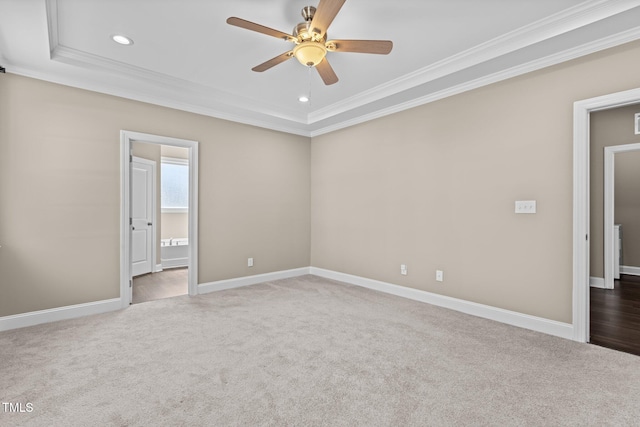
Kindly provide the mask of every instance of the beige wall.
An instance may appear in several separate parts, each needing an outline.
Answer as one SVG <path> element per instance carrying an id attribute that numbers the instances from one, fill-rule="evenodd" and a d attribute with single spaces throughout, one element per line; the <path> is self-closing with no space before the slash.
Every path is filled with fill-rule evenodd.
<path id="1" fill-rule="evenodd" d="M 161 239 L 178 238 L 185 238 L 189 236 L 188 231 L 188 213 L 161 213 L 162 222 Z"/>
<path id="2" fill-rule="evenodd" d="M 126 129 L 200 141 L 200 260 L 199 283 L 312 265 L 362 276 L 564 322 L 571 322 L 572 284 L 572 112 L 575 101 L 640 86 L 637 64 L 640 43 L 633 43 L 312 139 L 294 136 L 7 74 L 0 78 L 0 94 L 7 108 L 0 109 L 0 276 L 1 283 L 0 316 L 117 297 L 119 292 L 119 130 Z M 537 215 L 514 215 L 514 200 L 538 200 Z M 445 270 L 445 282 L 434 281 L 435 269 Z M 399 264 L 408 264 L 409 276 L 399 275 Z M 246 257 L 255 257 L 255 268 L 246 268 Z"/>
<path id="3" fill-rule="evenodd" d="M 640 111 L 640 105 L 630 106 L 592 113 L 590 119 L 591 134 L 590 139 L 590 233 L 591 237 L 590 244 L 590 276 L 604 278 L 604 147 L 609 146 L 622 145 L 640 142 L 640 135 L 635 135 L 634 114 Z M 627 224 L 631 229 L 629 238 L 634 235 L 632 224 Z M 616 155 L 616 166 L 618 166 L 618 155 Z M 628 169 L 623 166 L 622 172 Z M 629 174 L 625 171 L 624 176 Z"/>
<path id="4" fill-rule="evenodd" d="M 615 223 L 622 225 L 623 243 L 622 242 L 623 260 L 623 266 L 640 268 L 640 151 L 632 151 L 634 152 L 621 153 L 615 155 Z M 640 106 L 638 110 L 640 113 Z"/>
<path id="5" fill-rule="evenodd" d="M 199 188 L 199 283 L 308 266 L 310 242 L 310 140 L 306 138 L 253 127 L 9 74 L 0 76 L 0 175 L 0 316 L 119 297 L 120 208 L 120 129 L 200 141 Z M 255 257 L 255 267 L 246 267 L 248 256 Z"/>
<path id="6" fill-rule="evenodd" d="M 169 157 L 183 159 L 188 159 L 189 150 L 186 148 L 171 146 L 165 145 L 161 145 L 161 157 Z"/>
<path id="7" fill-rule="evenodd" d="M 573 102 L 640 86 L 638 67 L 639 43 L 633 43 L 352 127 L 312 139 L 312 265 L 568 323 L 572 322 L 572 150 Z M 538 200 L 537 215 L 514 215 L 514 200 Z M 444 282 L 435 282 L 435 269 L 444 270 Z M 408 264 L 408 276 L 400 276 L 400 263 Z"/>

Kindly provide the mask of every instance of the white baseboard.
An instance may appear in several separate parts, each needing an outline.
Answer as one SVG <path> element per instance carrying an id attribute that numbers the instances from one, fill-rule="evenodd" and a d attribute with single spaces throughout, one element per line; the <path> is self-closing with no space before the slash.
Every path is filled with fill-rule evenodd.
<path id="1" fill-rule="evenodd" d="M 640 267 L 626 266 L 621 266 L 620 269 L 621 274 L 626 274 L 631 275 L 640 276 Z"/>
<path id="2" fill-rule="evenodd" d="M 0 317 L 0 331 L 4 331 L 14 329 L 63 320 L 118 310 L 122 308 L 122 303 L 120 298 L 112 299 L 68 306 L 31 312 L 3 317 Z"/>
<path id="3" fill-rule="evenodd" d="M 640 276 L 640 267 L 624 266 L 620 266 L 620 273 L 630 275 Z M 591 287 L 606 289 L 605 282 L 604 278 L 591 276 L 589 283 Z"/>
<path id="4" fill-rule="evenodd" d="M 188 256 L 184 258 L 183 258 L 161 259 L 162 264 L 161 265 L 161 270 L 170 268 L 187 267 L 188 265 L 188 260 L 189 262 Z"/>
<path id="5" fill-rule="evenodd" d="M 468 314 L 543 333 L 563 338 L 574 339 L 573 325 L 485 305 L 419 290 L 361 277 L 319 268 L 311 267 L 310 274 L 356 285 L 402 297 L 454 310 Z"/>
<path id="6" fill-rule="evenodd" d="M 121 297 L 112 299 L 50 309 L 31 312 L 8 316 L 0 317 L 0 332 L 3 331 L 74 318 L 119 310 L 123 308 Z M 221 290 L 241 287 L 268 281 L 300 276 L 302 275 L 309 274 L 309 267 L 301 268 L 257 275 L 202 284 L 198 286 L 198 293 L 201 294 Z"/>
<path id="7" fill-rule="evenodd" d="M 589 282 L 589 283 L 591 287 L 602 288 L 604 289 L 605 287 L 605 283 L 604 278 L 599 277 L 595 277 L 591 276 Z"/>
<path id="8" fill-rule="evenodd" d="M 360 286 L 402 297 L 447 308 L 488 319 L 568 339 L 573 339 L 573 325 L 515 312 L 406 287 L 315 267 L 304 267 L 294 269 L 218 281 L 198 285 L 198 294 L 203 294 L 211 292 L 247 286 L 264 282 L 311 274 Z M 121 309 L 122 305 L 120 297 L 108 300 L 100 301 L 26 313 L 4 317 L 0 317 L 0 331 L 13 329 L 89 315 L 98 314 Z"/>
<path id="9" fill-rule="evenodd" d="M 163 271 L 163 267 L 162 264 L 157 264 L 155 267 L 154 273 L 155 272 L 161 272 Z"/>
<path id="10" fill-rule="evenodd" d="M 201 294 L 252 285 L 268 281 L 276 280 L 300 276 L 310 274 L 310 267 L 304 267 L 295 269 L 274 272 L 224 280 L 201 284 L 198 285 L 198 294 Z"/>

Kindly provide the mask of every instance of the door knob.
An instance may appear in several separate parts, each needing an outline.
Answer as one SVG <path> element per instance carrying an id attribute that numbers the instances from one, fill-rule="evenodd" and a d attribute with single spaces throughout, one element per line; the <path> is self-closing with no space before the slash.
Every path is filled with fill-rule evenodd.
<path id="1" fill-rule="evenodd" d="M 147 223 L 148 226 L 152 226 L 152 223 L 150 222 Z"/>

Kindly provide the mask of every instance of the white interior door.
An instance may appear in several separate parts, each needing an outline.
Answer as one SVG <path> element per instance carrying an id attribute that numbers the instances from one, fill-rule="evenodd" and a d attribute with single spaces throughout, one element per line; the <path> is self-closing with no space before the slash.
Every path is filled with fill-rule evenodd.
<path id="1" fill-rule="evenodd" d="M 132 161 L 131 176 L 131 216 L 132 220 L 131 235 L 131 245 L 132 277 L 152 272 L 154 263 L 154 237 L 155 233 L 154 220 L 155 170 L 155 162 L 135 157 Z"/>

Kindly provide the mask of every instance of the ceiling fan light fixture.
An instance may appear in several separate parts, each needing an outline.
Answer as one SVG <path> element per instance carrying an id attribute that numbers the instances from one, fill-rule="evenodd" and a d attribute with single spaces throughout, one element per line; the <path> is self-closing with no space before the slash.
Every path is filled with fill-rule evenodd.
<path id="1" fill-rule="evenodd" d="M 328 40 L 327 30 L 342 7 L 346 0 L 319 0 L 318 7 L 307 6 L 302 9 L 303 22 L 296 25 L 293 30 L 293 34 L 288 34 L 272 28 L 236 17 L 229 17 L 226 22 L 230 25 L 260 33 L 293 43 L 295 46 L 290 50 L 264 62 L 251 69 L 256 72 L 263 72 L 288 60 L 294 55 L 302 65 L 310 68 L 315 67 L 326 86 L 337 83 L 339 79 L 326 57 L 327 51 L 336 52 L 350 52 L 374 54 L 389 54 L 394 44 L 388 40 Z"/>
<path id="2" fill-rule="evenodd" d="M 294 48 L 293 53 L 300 63 L 304 65 L 309 67 L 313 67 L 320 63 L 324 58 L 326 54 L 327 50 L 323 44 L 318 42 L 311 41 L 307 41 L 299 44 Z"/>

